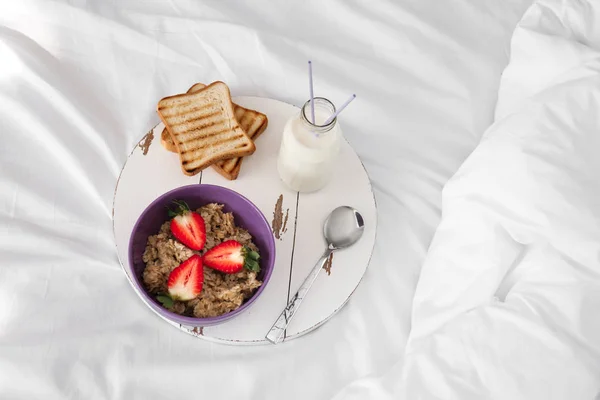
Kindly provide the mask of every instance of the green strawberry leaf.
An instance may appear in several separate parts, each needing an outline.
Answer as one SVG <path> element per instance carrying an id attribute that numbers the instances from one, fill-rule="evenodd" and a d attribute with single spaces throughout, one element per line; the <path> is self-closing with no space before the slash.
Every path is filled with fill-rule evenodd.
<path id="1" fill-rule="evenodd" d="M 255 272 L 259 272 L 260 270 L 260 266 L 256 260 L 253 260 L 249 258 L 248 257 L 245 261 L 245 268 L 251 271 Z"/>
<path id="2" fill-rule="evenodd" d="M 185 201 L 179 200 L 174 200 L 173 202 L 178 206 L 179 210 L 183 212 L 190 211 L 190 207 L 189 206 Z"/>
<path id="3" fill-rule="evenodd" d="M 254 251 L 250 251 L 247 256 L 253 260 L 254 260 L 258 261 L 260 258 L 260 254 Z"/>
<path id="4" fill-rule="evenodd" d="M 174 200 L 171 202 L 175 205 L 175 209 L 173 210 L 167 206 L 169 217 L 174 217 L 178 215 L 182 215 L 190 211 L 190 209 L 188 205 L 185 201 L 179 200 Z"/>
<path id="5" fill-rule="evenodd" d="M 260 255 L 246 246 L 244 246 L 242 252 L 244 259 L 244 267 L 248 270 L 255 272 L 260 272 L 260 267 L 258 260 L 260 259 Z"/>
<path id="6" fill-rule="evenodd" d="M 158 294 L 156 298 L 164 307 L 168 308 L 172 308 L 172 307 L 174 303 L 173 299 L 170 296 L 162 294 Z"/>

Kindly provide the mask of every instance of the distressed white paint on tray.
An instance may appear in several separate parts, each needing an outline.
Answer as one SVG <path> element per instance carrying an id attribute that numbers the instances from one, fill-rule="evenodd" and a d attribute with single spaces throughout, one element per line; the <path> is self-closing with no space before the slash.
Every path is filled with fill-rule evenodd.
<path id="1" fill-rule="evenodd" d="M 173 188 L 197 182 L 216 184 L 230 188 L 249 198 L 265 215 L 268 221 L 272 220 L 277 199 L 283 194 L 283 214 L 289 209 L 287 230 L 276 243 L 277 259 L 271 279 L 260 297 L 246 312 L 221 325 L 200 329 L 170 323 L 193 335 L 209 340 L 232 344 L 268 344 L 264 337 L 272 324 L 325 248 L 322 232 L 323 221 L 331 210 L 340 205 L 350 205 L 359 210 L 365 219 L 365 232 L 363 238 L 353 247 L 335 254 L 330 277 L 322 272 L 288 329 L 286 341 L 310 331 L 324 322 L 344 305 L 362 278 L 369 263 L 375 238 L 376 224 L 376 209 L 368 177 L 359 159 L 349 145 L 344 140 L 334 180 L 325 189 L 313 194 L 297 194 L 283 185 L 277 175 L 276 162 L 283 127 L 288 118 L 299 111 L 297 107 L 275 100 L 253 97 L 238 97 L 233 100 L 239 104 L 265 113 L 269 119 L 268 129 L 257 140 L 257 150 L 253 155 L 244 159 L 238 180 L 228 181 L 210 168 L 203 171 L 202 176 L 187 177 L 180 171 L 178 156 L 165 150 L 160 144 L 161 124 L 154 128 L 154 139 L 146 155 L 139 146 L 134 149 L 123 170 L 115 192 L 114 207 L 114 228 L 118 254 L 122 264 L 126 263 L 129 237 L 136 220 L 146 206 L 158 196 Z M 296 207 L 298 206 L 298 225 L 295 233 Z"/>

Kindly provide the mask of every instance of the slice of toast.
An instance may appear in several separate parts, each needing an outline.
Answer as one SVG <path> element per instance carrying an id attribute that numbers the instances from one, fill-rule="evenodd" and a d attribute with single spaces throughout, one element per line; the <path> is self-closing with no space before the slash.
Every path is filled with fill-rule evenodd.
<path id="1" fill-rule="evenodd" d="M 163 98 L 158 102 L 157 111 L 173 141 L 179 155 L 183 172 L 187 175 L 194 175 L 209 166 L 221 160 L 253 154 L 255 150 L 255 145 L 246 134 L 236 119 L 233 105 L 231 101 L 229 89 L 225 83 L 218 81 L 196 92 L 177 95 Z"/>
<path id="2" fill-rule="evenodd" d="M 242 107 L 233 103 L 235 115 L 241 127 L 254 142 L 266 128 L 268 124 L 268 119 L 266 115 L 256 111 Z M 212 165 L 212 168 L 229 180 L 234 180 L 238 177 L 243 158 L 241 157 L 236 157 L 226 160 L 221 160 Z M 161 143 L 168 151 L 177 152 L 175 145 L 171 137 L 166 128 L 162 130 L 161 139 Z M 186 93 L 194 93 L 206 87 L 203 83 L 197 83 L 190 88 Z"/>

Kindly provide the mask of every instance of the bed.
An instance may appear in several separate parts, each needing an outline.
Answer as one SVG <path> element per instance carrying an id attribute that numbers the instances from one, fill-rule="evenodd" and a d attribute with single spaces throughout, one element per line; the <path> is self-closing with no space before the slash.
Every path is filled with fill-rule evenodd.
<path id="1" fill-rule="evenodd" d="M 563 50 L 582 38 L 589 38 L 586 56 L 593 60 L 597 42 L 598 10 L 592 1 L 539 1 L 515 28 L 532 2 L 523 0 L 363 2 L 266 2 L 122 1 L 104 2 L 27 0 L 0 5 L 0 204 L 0 398 L 15 399 L 210 397 L 228 399 L 347 399 L 591 398 L 597 389 L 598 327 L 591 322 L 597 309 L 597 225 L 569 225 L 589 245 L 574 265 L 581 266 L 576 287 L 586 289 L 580 301 L 561 303 L 575 318 L 513 330 L 509 314 L 497 332 L 488 308 L 475 309 L 490 300 L 507 303 L 518 274 L 493 291 L 500 272 L 493 269 L 485 290 L 461 303 L 452 294 L 469 292 L 440 259 L 468 257 L 448 244 L 465 237 L 454 221 L 466 208 L 452 205 L 487 180 L 473 175 L 479 162 L 497 154 L 477 145 L 496 138 L 487 127 L 518 112 L 521 103 L 549 83 L 530 71 L 539 86 L 528 86 L 522 79 L 531 40 L 541 35 L 566 37 Z M 116 180 L 129 152 L 149 129 L 157 124 L 156 101 L 166 95 L 183 92 L 194 83 L 224 80 L 236 96 L 262 96 L 300 105 L 307 99 L 306 59 L 314 60 L 315 90 L 341 102 L 352 91 L 358 96 L 344 118 L 344 133 L 369 172 L 378 207 L 377 241 L 369 270 L 348 304 L 331 320 L 310 334 L 280 346 L 236 347 L 204 342 L 172 328 L 150 312 L 132 291 L 117 259 L 112 233 L 111 206 Z M 509 343 L 516 353 L 537 337 L 531 332 L 547 332 L 561 323 L 575 327 L 534 348 L 541 364 L 546 351 L 560 345 L 563 365 L 577 366 L 578 376 L 533 365 L 537 380 L 522 379 L 522 356 L 506 361 L 493 351 Z M 552 378 L 559 389 L 568 377 L 580 391 L 534 391 L 541 381 Z M 505 243 L 506 248 L 493 250 L 519 258 L 519 246 L 490 237 L 489 243 Z M 562 68 L 582 63 L 574 52 Z M 471 342 L 461 342 L 463 330 L 472 329 Z M 490 378 L 500 367 L 507 368 L 496 381 Z M 581 97 L 597 107 L 597 95 Z M 592 207 L 587 220 L 598 221 Z M 499 334 L 485 343 L 488 331 Z M 563 71 L 540 68 L 552 75 Z M 596 192 L 585 198 L 594 204 Z"/>

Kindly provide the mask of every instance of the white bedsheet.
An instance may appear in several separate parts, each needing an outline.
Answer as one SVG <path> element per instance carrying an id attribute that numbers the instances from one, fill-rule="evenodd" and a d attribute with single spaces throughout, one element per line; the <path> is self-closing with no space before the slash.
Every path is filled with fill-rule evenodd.
<path id="1" fill-rule="evenodd" d="M 530 0 L 384 1 L 231 2 L 165 1 L 47 1 L 19 0 L 0 3 L 0 324 L 0 399 L 141 399 L 156 398 L 325 399 L 359 394 L 372 377 L 387 376 L 397 378 L 410 328 L 412 298 L 425 255 L 440 217 L 442 188 L 478 142 L 492 120 L 500 75 L 508 61 L 508 39 Z M 326 325 L 305 337 L 277 347 L 237 348 L 204 342 L 173 329 L 147 310 L 130 288 L 116 258 L 111 227 L 112 196 L 118 173 L 133 145 L 159 120 L 154 112 L 157 99 L 186 90 L 193 82 L 221 79 L 229 84 L 233 94 L 266 96 L 301 105 L 307 96 L 306 60 L 314 60 L 315 91 L 339 103 L 354 91 L 359 97 L 343 115 L 344 132 L 361 157 L 373 181 L 380 216 L 378 239 L 369 272 L 347 306 Z"/>

